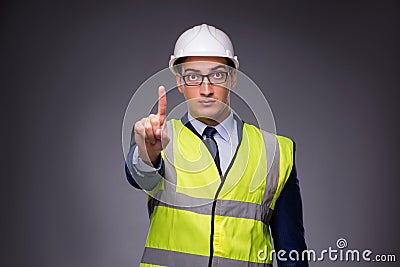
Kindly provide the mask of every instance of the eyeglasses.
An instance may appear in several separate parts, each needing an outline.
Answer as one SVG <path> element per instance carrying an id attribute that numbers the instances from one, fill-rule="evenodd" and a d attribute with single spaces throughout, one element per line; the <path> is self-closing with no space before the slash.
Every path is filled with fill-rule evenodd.
<path id="1" fill-rule="evenodd" d="M 215 72 L 204 75 L 195 73 L 194 73 L 182 76 L 184 81 L 187 86 L 200 86 L 203 82 L 206 76 L 210 84 L 221 84 L 226 82 L 228 75 L 229 77 L 229 72 Z"/>

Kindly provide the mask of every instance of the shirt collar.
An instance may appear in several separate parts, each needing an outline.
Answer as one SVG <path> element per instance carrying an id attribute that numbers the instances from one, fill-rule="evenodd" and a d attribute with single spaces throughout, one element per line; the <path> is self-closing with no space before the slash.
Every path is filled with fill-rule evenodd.
<path id="1" fill-rule="evenodd" d="M 234 122 L 235 122 L 232 111 L 230 111 L 230 113 L 228 117 L 220 123 L 214 127 L 217 131 L 221 138 L 228 142 L 232 133 L 234 129 Z M 196 119 L 188 112 L 188 120 L 193 126 L 196 131 L 197 131 L 201 136 L 204 130 L 208 125 Z"/>

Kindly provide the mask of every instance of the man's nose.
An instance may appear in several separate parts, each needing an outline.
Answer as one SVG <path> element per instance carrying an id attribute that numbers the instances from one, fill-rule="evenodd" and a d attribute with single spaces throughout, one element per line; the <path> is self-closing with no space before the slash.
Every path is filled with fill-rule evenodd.
<path id="1" fill-rule="evenodd" d="M 200 94 L 202 95 L 209 96 L 207 95 L 212 95 L 213 93 L 213 85 L 211 84 L 210 83 L 206 77 L 200 87 Z"/>

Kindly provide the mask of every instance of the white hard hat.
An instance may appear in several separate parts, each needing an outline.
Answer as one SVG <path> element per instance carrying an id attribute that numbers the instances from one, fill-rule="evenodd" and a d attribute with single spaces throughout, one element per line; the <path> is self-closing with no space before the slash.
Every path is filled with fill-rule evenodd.
<path id="1" fill-rule="evenodd" d="M 235 57 L 232 43 L 229 37 L 222 31 L 212 26 L 205 24 L 203 24 L 187 30 L 177 39 L 174 50 L 174 54 L 170 57 L 169 66 L 172 72 L 175 73 L 174 64 L 178 58 L 190 56 L 212 56 L 228 58 L 233 61 L 236 69 L 239 67 L 239 63 L 236 55 Z"/>

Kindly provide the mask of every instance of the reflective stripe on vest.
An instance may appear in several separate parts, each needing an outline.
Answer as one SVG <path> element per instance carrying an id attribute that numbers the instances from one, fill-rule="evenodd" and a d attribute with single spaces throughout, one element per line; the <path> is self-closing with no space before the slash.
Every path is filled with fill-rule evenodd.
<path id="1" fill-rule="evenodd" d="M 192 132 L 178 120 L 168 121 L 170 142 L 162 154 L 165 166 L 165 177 L 152 192 L 153 197 L 148 199 L 151 222 L 144 255 L 141 266 L 186 266 L 190 264 L 194 266 L 208 266 L 208 261 L 212 256 L 212 266 L 268 266 L 273 263 L 271 258 L 264 260 L 258 258 L 258 251 L 266 248 L 268 253 L 273 249 L 268 225 L 275 203 L 289 176 L 293 163 L 293 144 L 291 139 L 262 131 L 251 125 L 244 123 L 242 137 L 233 160 L 225 175 L 221 177 L 209 152 L 199 137 Z M 210 256 L 210 239 L 214 247 Z M 213 232 L 212 239 L 209 235 Z"/>
<path id="2" fill-rule="evenodd" d="M 142 258 L 142 262 L 140 265 L 141 267 L 154 266 L 182 267 L 188 266 L 199 267 L 203 266 L 207 266 L 208 262 L 208 256 L 203 256 L 191 254 L 187 254 L 170 250 L 166 250 L 151 248 L 146 247 Z M 214 257 L 215 266 L 243 267 L 272 267 L 272 264 L 258 263 L 249 262 L 224 258 Z"/>

